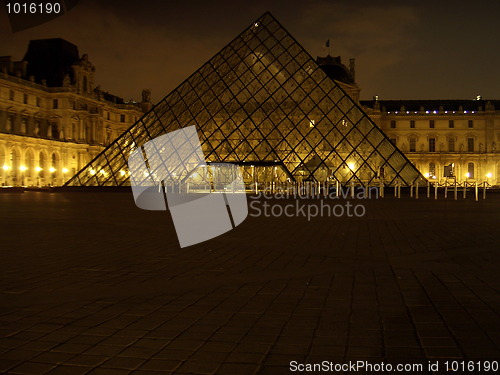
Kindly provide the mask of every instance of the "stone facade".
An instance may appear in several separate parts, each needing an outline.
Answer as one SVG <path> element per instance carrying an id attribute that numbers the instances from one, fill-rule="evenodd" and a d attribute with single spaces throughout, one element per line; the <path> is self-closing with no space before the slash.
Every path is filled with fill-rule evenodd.
<path id="1" fill-rule="evenodd" d="M 86 55 L 76 57 L 73 50 L 73 61 L 66 59 L 59 68 L 59 81 L 56 73 L 45 76 L 36 69 L 37 60 L 26 61 L 30 52 L 38 49 L 30 45 L 25 60 L 17 62 L 10 57 L 0 57 L 0 186 L 36 186 L 61 185 L 78 171 L 137 120 L 150 107 L 150 103 L 125 102 L 120 98 L 103 91 L 94 84 L 95 69 Z M 49 42 L 56 51 L 76 47 L 62 40 L 44 40 L 40 42 Z M 145 91 L 142 100 L 149 100 L 149 94 Z M 35 67 L 30 70 L 30 63 Z"/>
<path id="2" fill-rule="evenodd" d="M 366 112 L 393 142 L 397 145 L 422 173 L 428 179 L 442 183 L 449 181 L 480 183 L 486 182 L 492 185 L 500 185 L 500 153 L 498 147 L 500 143 L 500 100 L 485 100 L 479 97 L 475 100 L 374 100 L 361 102 Z"/>

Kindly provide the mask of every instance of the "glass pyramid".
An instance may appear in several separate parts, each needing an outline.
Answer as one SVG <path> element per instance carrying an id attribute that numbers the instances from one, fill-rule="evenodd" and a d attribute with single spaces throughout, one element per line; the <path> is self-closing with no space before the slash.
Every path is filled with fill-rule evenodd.
<path id="1" fill-rule="evenodd" d="M 338 181 L 342 184 L 363 184 L 408 185 L 425 179 L 410 161 L 397 148 L 349 96 L 331 79 L 327 76 L 314 60 L 271 14 L 266 13 L 246 29 L 218 53 L 156 105 L 68 182 L 66 186 L 111 186 L 130 185 L 127 161 L 132 151 L 158 136 L 180 128 L 195 125 L 207 163 L 230 163 L 240 166 L 246 185 L 301 181 Z"/>

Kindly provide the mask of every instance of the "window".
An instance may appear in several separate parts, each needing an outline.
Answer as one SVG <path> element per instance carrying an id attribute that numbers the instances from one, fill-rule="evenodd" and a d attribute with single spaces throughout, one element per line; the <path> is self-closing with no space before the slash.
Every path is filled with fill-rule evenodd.
<path id="1" fill-rule="evenodd" d="M 88 85 L 87 78 L 86 76 L 83 76 L 83 92 L 86 93 L 87 93 L 88 89 Z"/>
<path id="2" fill-rule="evenodd" d="M 412 120 L 410 122 L 410 128 L 415 128 L 415 122 L 416 121 Z"/>
<path id="3" fill-rule="evenodd" d="M 391 120 L 390 123 L 390 127 L 392 128 L 396 128 L 396 122 L 395 120 Z"/>
<path id="4" fill-rule="evenodd" d="M 41 106 L 41 101 L 39 97 L 36 97 L 36 106 L 39 107 Z"/>
<path id="5" fill-rule="evenodd" d="M 27 94 L 23 94 L 23 102 L 24 104 L 28 104 L 28 96 Z"/>
<path id="6" fill-rule="evenodd" d="M 120 115 L 120 120 L 121 122 L 125 122 L 125 115 L 121 114 L 123 115 Z"/>
<path id="7" fill-rule="evenodd" d="M 451 152 L 455 152 L 455 139 L 454 137 L 450 137 L 449 139 L 448 137 L 448 151 Z"/>
<path id="8" fill-rule="evenodd" d="M 54 99 L 53 102 L 53 109 L 58 109 L 58 99 Z"/>
<path id="9" fill-rule="evenodd" d="M 13 117 L 12 115 L 8 115 L 7 118 L 6 127 L 6 131 L 12 131 L 13 125 Z"/>
<path id="10" fill-rule="evenodd" d="M 410 138 L 409 139 L 409 151 L 412 152 L 416 152 L 416 138 L 412 137 Z"/>
<path id="11" fill-rule="evenodd" d="M 429 128 L 435 128 L 435 122 L 434 120 L 430 120 L 429 123 Z"/>
<path id="12" fill-rule="evenodd" d="M 468 171 L 466 177 L 469 178 L 474 178 L 474 163 L 470 162 L 469 164 L 468 162 L 467 171 Z"/>
<path id="13" fill-rule="evenodd" d="M 50 137 L 57 139 L 59 138 L 59 133 L 58 124 L 54 122 L 54 123 L 51 124 L 49 128 L 48 135 Z"/>
<path id="14" fill-rule="evenodd" d="M 15 94 L 13 90 L 10 90 L 9 95 L 9 99 L 13 101 L 15 98 Z"/>
<path id="15" fill-rule="evenodd" d="M 435 163 L 431 163 L 433 162 L 429 163 L 428 169 L 429 177 L 435 177 L 436 175 L 436 167 Z"/>
<path id="16" fill-rule="evenodd" d="M 473 128 L 474 122 L 473 124 L 473 120 L 468 120 L 468 128 Z"/>
<path id="17" fill-rule="evenodd" d="M 429 138 L 429 152 L 435 152 L 436 150 L 436 138 Z"/>
<path id="18" fill-rule="evenodd" d="M 77 110 L 77 105 L 76 101 L 73 101 L 73 110 Z"/>
<path id="19" fill-rule="evenodd" d="M 21 122 L 21 130 L 20 128 L 21 133 L 26 134 L 27 130 L 27 119 L 25 118 L 23 118 Z"/>
<path id="20" fill-rule="evenodd" d="M 454 128 L 454 120 L 449 120 L 449 128 Z"/>
<path id="21" fill-rule="evenodd" d="M 470 152 L 474 152 L 474 138 L 467 138 L 467 151 Z"/>

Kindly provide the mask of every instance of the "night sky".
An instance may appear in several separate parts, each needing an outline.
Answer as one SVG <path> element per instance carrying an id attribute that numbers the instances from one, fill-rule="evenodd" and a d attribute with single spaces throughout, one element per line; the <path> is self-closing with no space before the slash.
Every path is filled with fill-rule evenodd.
<path id="1" fill-rule="evenodd" d="M 369 99 L 376 95 L 381 99 L 473 99 L 479 94 L 488 99 L 500 99 L 500 0 L 459 1 L 437 0 L 403 1 L 357 0 L 216 1 L 106 0 L 100 1 L 82 0 L 73 10 L 58 19 L 31 29 L 15 33 L 11 31 L 4 11 L 0 12 L 0 55 L 11 55 L 18 60 L 22 59 L 30 39 L 60 37 L 78 45 L 80 54 L 88 53 L 90 61 L 97 67 L 96 82 L 105 90 L 128 99 L 140 99 L 141 88 L 152 88 L 153 102 L 161 99 L 256 19 L 266 11 L 270 11 L 306 49 L 314 57 L 329 53 L 324 43 L 330 39 L 332 55 L 340 55 L 347 66 L 349 58 L 356 57 L 356 77 L 363 99 Z"/>

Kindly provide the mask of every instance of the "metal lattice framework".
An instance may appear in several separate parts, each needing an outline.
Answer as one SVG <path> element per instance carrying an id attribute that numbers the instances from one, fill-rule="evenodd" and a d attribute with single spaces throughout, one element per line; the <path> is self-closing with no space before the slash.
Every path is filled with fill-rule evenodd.
<path id="1" fill-rule="evenodd" d="M 210 163 L 233 163 L 241 166 L 246 183 L 296 181 L 320 181 L 335 180 L 345 184 L 365 184 L 376 183 L 409 185 L 425 179 L 420 173 L 361 109 L 335 82 L 327 76 L 314 60 L 271 14 L 266 13 L 238 36 L 161 101 L 70 180 L 66 185 L 75 186 L 91 185 L 98 186 L 130 185 L 127 160 L 133 150 L 158 136 L 183 127 L 195 125 L 201 142 L 205 158 Z"/>

